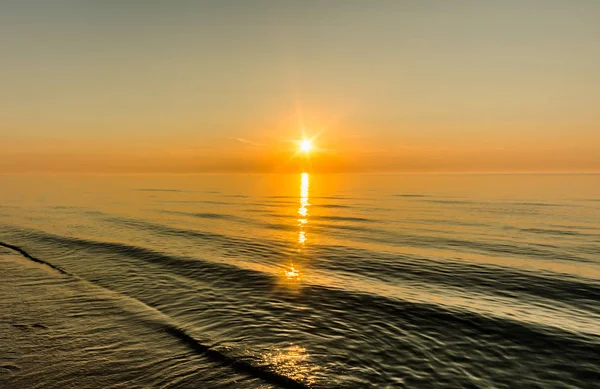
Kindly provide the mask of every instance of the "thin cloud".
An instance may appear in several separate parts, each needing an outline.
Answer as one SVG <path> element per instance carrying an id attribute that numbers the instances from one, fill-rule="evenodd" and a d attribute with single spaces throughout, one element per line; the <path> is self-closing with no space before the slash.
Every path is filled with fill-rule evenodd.
<path id="1" fill-rule="evenodd" d="M 255 146 L 264 146 L 263 144 L 257 143 L 247 139 L 241 138 L 230 138 L 242 143 L 249 144 Z"/>

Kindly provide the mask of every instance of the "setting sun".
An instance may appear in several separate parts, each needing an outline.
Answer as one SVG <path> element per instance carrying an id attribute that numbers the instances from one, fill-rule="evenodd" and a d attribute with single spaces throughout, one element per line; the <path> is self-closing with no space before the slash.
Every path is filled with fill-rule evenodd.
<path id="1" fill-rule="evenodd" d="M 311 151 L 313 147 L 312 144 L 311 140 L 304 140 L 300 142 L 300 151 L 302 151 L 307 153 Z"/>

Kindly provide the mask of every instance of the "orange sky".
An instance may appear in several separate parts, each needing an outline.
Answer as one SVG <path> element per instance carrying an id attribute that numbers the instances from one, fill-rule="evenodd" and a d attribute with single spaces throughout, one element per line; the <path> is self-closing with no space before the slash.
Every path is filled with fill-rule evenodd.
<path id="1" fill-rule="evenodd" d="M 141 6 L 131 2 L 94 3 L 66 1 L 58 5 L 34 0 L 7 5 L 0 17 L 0 72 L 3 78 L 0 101 L 0 172 L 289 172 L 307 169 L 306 161 L 295 157 L 295 141 L 304 135 L 315 138 L 317 149 L 311 155 L 310 170 L 322 172 L 600 172 L 600 24 L 600 3 L 591 1 L 467 2 L 340 1 L 316 2 L 238 1 L 204 4 L 176 1 Z"/>

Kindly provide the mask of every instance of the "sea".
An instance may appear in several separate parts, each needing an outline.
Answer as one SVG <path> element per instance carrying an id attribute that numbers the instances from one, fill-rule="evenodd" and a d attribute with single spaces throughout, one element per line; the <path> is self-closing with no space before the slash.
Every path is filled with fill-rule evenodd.
<path id="1" fill-rule="evenodd" d="M 36 175 L 0 175 L 0 388 L 576 388 L 600 388 L 600 175 L 586 174 L 327 174 Z"/>

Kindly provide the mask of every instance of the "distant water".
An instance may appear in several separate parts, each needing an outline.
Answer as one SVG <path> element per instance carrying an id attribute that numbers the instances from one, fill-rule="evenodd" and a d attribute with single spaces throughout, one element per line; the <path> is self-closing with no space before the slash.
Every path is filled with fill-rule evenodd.
<path id="1" fill-rule="evenodd" d="M 305 388 L 597 388 L 600 381 L 600 175 L 397 175 L 321 176 L 297 175 L 97 176 L 0 176 L 0 388 Z"/>

